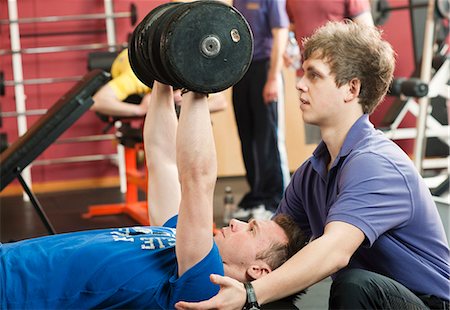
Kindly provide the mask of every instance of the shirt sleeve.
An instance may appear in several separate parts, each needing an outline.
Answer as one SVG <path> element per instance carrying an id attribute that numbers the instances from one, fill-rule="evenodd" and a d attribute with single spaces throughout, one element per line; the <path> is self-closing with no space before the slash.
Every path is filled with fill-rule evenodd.
<path id="1" fill-rule="evenodd" d="M 209 278 L 210 274 L 215 274 L 224 275 L 223 263 L 215 242 L 211 250 L 207 256 L 187 271 L 180 277 L 178 277 L 178 272 L 177 267 L 169 282 L 170 290 L 171 308 L 174 308 L 174 304 L 180 300 L 196 302 L 197 301 L 207 300 L 217 294 L 220 288 L 218 285 L 212 283 Z"/>
<path id="2" fill-rule="evenodd" d="M 175 215 L 166 221 L 162 226 L 165 227 L 172 228 L 176 228 L 178 219 L 178 214 Z"/>
<path id="3" fill-rule="evenodd" d="M 357 227 L 364 233 L 369 243 L 370 247 L 380 235 L 394 227 L 401 225 L 405 225 L 412 215 L 414 202 L 411 197 L 411 190 L 407 184 L 404 175 L 386 158 L 374 153 L 365 153 L 357 155 L 344 164 L 338 182 L 338 195 L 336 200 L 330 208 L 327 218 L 327 223 L 334 221 L 340 221 L 348 223 Z"/>

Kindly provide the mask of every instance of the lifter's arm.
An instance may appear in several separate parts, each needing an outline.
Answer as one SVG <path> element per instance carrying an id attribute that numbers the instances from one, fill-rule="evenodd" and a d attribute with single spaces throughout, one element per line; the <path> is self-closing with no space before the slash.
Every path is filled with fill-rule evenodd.
<path id="1" fill-rule="evenodd" d="M 177 125 L 177 120 L 175 111 L 172 87 L 160 83 L 155 81 L 144 125 L 144 143 L 148 173 L 148 209 L 151 225 L 160 226 L 177 213 L 180 203 L 181 192 L 176 161 L 176 149 L 175 149 Z"/>
<path id="2" fill-rule="evenodd" d="M 205 95 L 189 92 L 184 94 L 177 135 L 177 160 L 182 192 L 177 229 L 176 252 L 180 276 L 207 255 L 212 248 L 213 240 L 212 230 L 213 220 L 213 197 L 217 174 L 217 167 L 216 154 L 208 104 Z"/>

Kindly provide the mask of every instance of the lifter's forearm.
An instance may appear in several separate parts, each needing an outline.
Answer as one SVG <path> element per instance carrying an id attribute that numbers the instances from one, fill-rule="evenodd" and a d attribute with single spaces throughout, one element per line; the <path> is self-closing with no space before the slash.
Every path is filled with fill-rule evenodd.
<path id="1" fill-rule="evenodd" d="M 175 163 L 175 148 L 177 125 L 178 122 L 176 116 L 174 105 L 173 94 L 170 86 L 155 82 L 155 85 L 152 91 L 152 97 L 149 104 L 147 113 L 144 124 L 144 132 L 145 146 L 147 162 L 154 163 L 160 160 L 169 160 Z M 152 158 L 155 150 L 159 150 L 166 155 L 162 158 Z"/>
<path id="2" fill-rule="evenodd" d="M 174 107 L 172 90 L 170 86 L 164 85 L 155 81 L 144 126 L 144 142 L 146 158 L 146 162 L 148 170 L 148 208 L 151 225 L 162 225 L 170 218 L 177 213 L 181 198 L 181 192 L 178 177 L 178 171 L 176 166 L 175 145 L 176 140 L 177 120 Z"/>
<path id="3" fill-rule="evenodd" d="M 188 92 L 183 97 L 183 102 L 179 122 L 179 128 L 177 138 L 177 158 L 179 171 L 182 185 L 183 185 L 183 178 L 187 178 L 191 181 L 197 181 L 197 178 L 202 178 L 202 184 L 206 182 L 215 184 L 217 173 L 217 167 L 215 147 L 208 104 L 205 95 Z"/>

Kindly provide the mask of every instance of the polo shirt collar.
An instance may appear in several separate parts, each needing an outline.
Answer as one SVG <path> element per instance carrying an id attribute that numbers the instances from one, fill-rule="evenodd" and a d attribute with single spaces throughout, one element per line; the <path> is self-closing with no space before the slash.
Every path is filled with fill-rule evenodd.
<path id="1" fill-rule="evenodd" d="M 363 114 L 353 125 L 350 129 L 346 137 L 337 158 L 346 156 L 353 150 L 354 146 L 366 136 L 369 131 L 373 130 L 373 126 L 369 119 L 369 114 Z"/>
<path id="2" fill-rule="evenodd" d="M 363 114 L 353 125 L 350 129 L 346 137 L 333 166 L 335 163 L 339 162 L 342 157 L 346 157 L 353 149 L 357 142 L 363 139 L 363 137 L 367 135 L 367 132 L 373 130 L 373 124 L 369 120 L 369 114 Z M 326 174 L 326 164 L 329 160 L 330 156 L 326 145 L 322 140 L 314 151 L 311 160 L 313 167 L 317 172 Z"/>

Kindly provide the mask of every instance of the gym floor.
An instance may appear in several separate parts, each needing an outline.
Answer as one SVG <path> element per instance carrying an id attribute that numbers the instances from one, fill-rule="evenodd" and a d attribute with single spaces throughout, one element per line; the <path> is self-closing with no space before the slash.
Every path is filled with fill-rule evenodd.
<path id="1" fill-rule="evenodd" d="M 51 193 L 36 195 L 57 233 L 62 233 L 83 230 L 116 227 L 125 227 L 139 224 L 126 215 L 116 215 L 100 216 L 86 219 L 81 216 L 86 212 L 89 206 L 100 204 L 117 203 L 123 201 L 123 197 L 118 188 L 104 188 L 98 189 Z M 24 202 L 21 196 L 13 197 L 0 197 L 0 242 L 5 243 L 41 236 L 47 235 L 47 231 L 30 202 Z M 214 199 L 215 224 L 220 227 L 222 223 L 223 201 L 225 186 L 231 186 L 235 201 L 239 201 L 248 189 L 247 183 L 243 177 L 233 177 L 231 178 L 220 178 L 217 182 Z M 327 309 L 329 287 L 331 283 L 330 279 L 325 279 L 309 289 L 307 293 L 295 304 L 302 309 Z M 270 309 L 286 309 L 285 304 L 275 304 L 271 305 Z"/>

